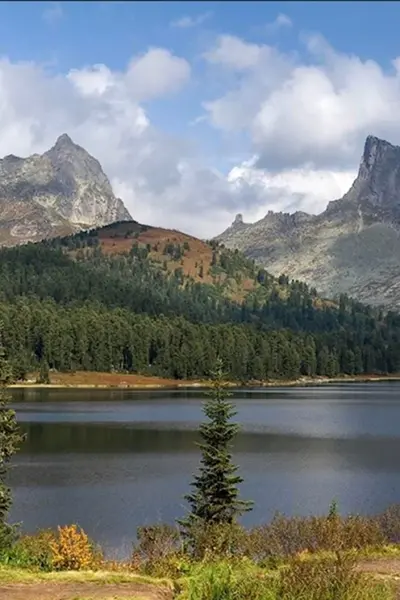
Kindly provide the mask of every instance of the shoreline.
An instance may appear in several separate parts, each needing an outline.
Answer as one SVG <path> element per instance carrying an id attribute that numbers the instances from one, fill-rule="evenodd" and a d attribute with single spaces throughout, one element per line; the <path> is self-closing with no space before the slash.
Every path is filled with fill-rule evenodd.
<path id="1" fill-rule="evenodd" d="M 126 375 L 106 373 L 84 372 L 71 374 L 66 372 L 50 377 L 50 383 L 46 384 L 36 383 L 36 379 L 31 379 L 24 382 L 17 382 L 7 387 L 11 389 L 75 389 L 114 390 L 144 390 L 196 388 L 210 388 L 211 380 L 173 380 L 156 377 L 136 375 L 132 374 Z M 321 385 L 329 385 L 337 383 L 359 383 L 392 382 L 400 381 L 400 373 L 391 375 L 371 375 L 341 376 L 332 378 L 324 377 L 304 377 L 294 380 L 278 380 L 239 382 L 230 381 L 226 383 L 227 387 L 248 389 L 263 388 L 303 387 Z"/>

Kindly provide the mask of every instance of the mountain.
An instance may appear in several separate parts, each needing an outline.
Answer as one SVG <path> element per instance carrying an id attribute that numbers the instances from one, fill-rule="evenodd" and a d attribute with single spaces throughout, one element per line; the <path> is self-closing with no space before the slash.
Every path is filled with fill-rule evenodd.
<path id="1" fill-rule="evenodd" d="M 29 241 L 34 241 L 53 236 L 70 234 L 77 231 L 118 221 L 129 220 L 130 216 L 122 201 L 114 196 L 109 180 L 102 170 L 100 163 L 82 148 L 73 142 L 67 134 L 63 134 L 57 140 L 54 146 L 42 155 L 35 154 L 27 158 L 22 158 L 10 155 L 0 160 L 0 245 L 13 245 Z"/>
<path id="2" fill-rule="evenodd" d="M 299 281 L 290 281 L 286 276 L 274 277 L 238 251 L 231 251 L 214 240 L 208 243 L 180 232 L 142 225 L 134 220 L 80 232 L 74 235 L 0 249 L 0 338 L 17 376 L 21 377 L 31 370 L 84 371 L 135 373 L 179 379 L 208 377 L 218 355 L 222 358 L 226 372 L 234 380 L 295 379 L 301 376 L 400 372 L 400 316 L 363 305 L 344 296 L 337 303 L 320 299 L 316 290 Z"/>
<path id="3" fill-rule="evenodd" d="M 363 302 L 398 309 L 400 305 L 400 148 L 373 136 L 367 136 L 357 177 L 350 189 L 342 198 L 329 203 L 325 211 L 318 215 L 312 215 L 301 212 L 290 214 L 268 212 L 264 218 L 255 223 L 245 223 L 239 214 L 232 225 L 216 238 L 230 248 L 238 248 L 274 274 L 286 273 L 291 278 L 305 281 L 328 297 L 336 297 L 341 293 L 345 293 Z"/>

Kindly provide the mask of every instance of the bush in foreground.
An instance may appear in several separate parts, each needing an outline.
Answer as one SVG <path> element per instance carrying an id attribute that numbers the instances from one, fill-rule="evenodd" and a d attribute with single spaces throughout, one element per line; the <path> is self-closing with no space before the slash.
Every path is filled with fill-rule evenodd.
<path id="1" fill-rule="evenodd" d="M 399 512 L 393 508 L 376 517 L 352 516 L 343 517 L 334 513 L 327 516 L 311 517 L 287 517 L 283 515 L 276 515 L 270 523 L 250 529 L 246 529 L 237 523 L 222 523 L 213 525 L 193 524 L 191 530 L 192 544 L 188 547 L 184 542 L 176 528 L 163 525 L 158 525 L 138 529 L 138 541 L 134 548 L 132 562 L 134 568 L 150 574 L 157 564 L 157 574 L 163 565 L 180 565 L 185 570 L 185 562 L 196 562 L 205 560 L 249 558 L 256 565 L 274 567 L 302 553 L 314 554 L 324 552 L 351 551 L 360 551 L 369 548 L 378 549 L 396 541 L 399 531 Z M 170 574 L 167 568 L 165 575 Z"/>
<path id="2" fill-rule="evenodd" d="M 56 570 L 87 570 L 95 568 L 101 560 L 101 554 L 95 548 L 93 543 L 82 529 L 75 524 L 58 528 L 58 535 L 49 544 L 53 554 L 53 568 Z"/>
<path id="3" fill-rule="evenodd" d="M 314 517 L 288 517 L 277 514 L 269 524 L 251 529 L 248 533 L 246 554 L 258 563 L 290 557 L 303 552 L 313 553 L 327 551 L 350 550 L 358 550 L 368 547 L 378 548 L 391 542 L 380 522 L 381 517 L 366 517 L 357 515 L 353 516 L 341 517 L 339 515 Z M 391 527 L 387 519 L 388 529 Z"/>
<path id="4" fill-rule="evenodd" d="M 188 557 L 183 552 L 181 539 L 179 530 L 175 527 L 164 524 L 145 527 L 139 527 L 137 533 L 137 541 L 134 546 L 130 565 L 133 570 L 140 571 L 147 575 L 163 577 L 177 577 L 188 570 Z"/>
<path id="5" fill-rule="evenodd" d="M 56 540 L 56 534 L 51 530 L 42 530 L 32 535 L 22 535 L 9 550 L 3 553 L 2 560 L 3 563 L 22 568 L 30 568 L 48 572 L 53 570 L 54 566 L 54 554 L 51 546 Z"/>
<path id="6" fill-rule="evenodd" d="M 102 564 L 102 555 L 100 551 L 88 537 L 86 533 L 76 525 L 60 526 L 56 532 L 52 530 L 43 530 L 31 535 L 24 535 L 18 538 L 14 544 L 0 555 L 0 561 L 4 564 L 22 568 L 26 568 L 48 572 L 52 571 L 81 570 L 98 569 Z"/>

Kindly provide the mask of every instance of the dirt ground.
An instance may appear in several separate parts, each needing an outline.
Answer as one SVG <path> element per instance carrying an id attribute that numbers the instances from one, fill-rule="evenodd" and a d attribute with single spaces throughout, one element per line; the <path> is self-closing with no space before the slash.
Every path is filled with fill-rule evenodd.
<path id="1" fill-rule="evenodd" d="M 210 385 L 210 380 L 180 380 L 134 374 L 112 373 L 78 371 L 74 373 L 50 372 L 50 384 L 35 384 L 38 373 L 30 373 L 26 382 L 19 382 L 10 386 L 12 388 L 75 388 L 124 389 L 128 388 L 138 389 L 194 387 L 201 387 Z M 400 374 L 389 376 L 366 375 L 346 376 L 334 378 L 320 377 L 311 378 L 303 377 L 298 380 L 272 380 L 261 382 L 249 382 L 248 386 L 280 387 L 324 384 L 345 382 L 349 383 L 356 382 L 372 382 L 400 380 Z M 229 386 L 236 387 L 242 385 L 237 382 L 229 382 Z"/>
<path id="2" fill-rule="evenodd" d="M 381 557 L 383 558 L 369 559 L 365 559 L 359 562 L 357 569 L 362 572 L 380 575 L 384 575 L 396 577 L 400 578 L 400 558 L 395 558 Z"/>
<path id="3" fill-rule="evenodd" d="M 394 558 L 384 557 L 386 558 L 367 559 L 361 560 L 357 566 L 358 571 L 373 575 L 375 577 L 391 581 L 395 584 L 398 591 L 397 596 L 400 600 L 400 558 Z"/>
<path id="4" fill-rule="evenodd" d="M 82 582 L 47 582 L 43 581 L 38 583 L 0 583 L 0 596 L 1 600 L 117 600 L 172 600 L 173 595 L 170 590 L 148 584 L 128 583 L 109 584 Z"/>

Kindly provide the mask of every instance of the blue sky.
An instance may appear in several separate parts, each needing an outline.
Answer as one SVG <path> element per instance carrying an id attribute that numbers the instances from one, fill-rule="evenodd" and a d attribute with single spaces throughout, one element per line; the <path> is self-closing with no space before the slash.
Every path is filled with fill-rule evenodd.
<path id="1" fill-rule="evenodd" d="M 292 211 L 298 209 L 320 212 L 329 200 L 341 195 L 355 176 L 364 138 L 370 132 L 400 144 L 400 74 L 400 62 L 393 62 L 400 54 L 400 2 L 117 2 L 0 2 L 0 53 L 3 58 L 0 91 L 0 153 L 43 151 L 64 129 L 100 159 L 115 188 L 136 218 L 186 228 L 201 236 L 227 225 L 237 211 L 251 219 L 261 218 L 268 209 Z M 194 224 L 190 211 L 196 206 L 198 219 Z M 102 91 L 90 91 L 95 78 Z M 130 68 L 144 57 L 140 70 Z"/>
<path id="2" fill-rule="evenodd" d="M 164 0 L 151 2 L 111 2 L 100 2 L 1 2 L 0 7 L 1 51 L 16 60 L 52 61 L 56 56 L 60 70 L 105 61 L 111 68 L 123 68 L 131 55 L 142 51 L 147 45 L 166 46 L 178 53 L 194 58 L 212 36 L 221 32 L 230 33 L 260 43 L 273 40 L 285 49 L 301 48 L 298 42 L 298 31 L 317 31 L 325 36 L 336 49 L 353 53 L 365 58 L 373 56 L 383 64 L 398 52 L 398 30 L 400 22 L 400 4 L 395 2 L 250 2 L 169 2 Z M 286 14 L 296 25 L 279 38 L 269 32 L 265 26 L 275 20 L 278 14 Z M 169 25 L 187 16 L 195 19 L 206 16 L 199 34 L 193 35 L 193 27 L 178 29 Z"/>
<path id="3" fill-rule="evenodd" d="M 320 32 L 338 50 L 355 54 L 365 59 L 373 57 L 385 68 L 390 68 L 390 59 L 399 53 L 400 3 L 392 2 L 172 2 L 166 1 L 142 2 L 116 2 L 0 2 L 0 53 L 18 61 L 33 61 L 46 64 L 55 71 L 66 72 L 70 69 L 103 62 L 112 69 L 123 70 L 131 57 L 146 50 L 149 46 L 164 47 L 192 61 L 199 76 L 203 66 L 199 57 L 219 33 L 228 33 L 256 43 L 272 43 L 284 51 L 304 53 L 301 37 L 302 32 Z M 198 115 L 200 109 L 197 85 L 193 85 L 183 96 L 162 101 L 162 105 L 148 109 L 158 124 L 173 131 L 179 131 Z M 268 24 L 273 23 L 279 14 L 286 14 L 293 22 L 293 26 L 274 31 L 268 29 Z M 185 17 L 203 20 L 200 26 L 178 28 L 171 25 Z"/>
<path id="4" fill-rule="evenodd" d="M 400 23 L 400 4 L 396 2 L 253 2 L 249 1 L 237 2 L 122 2 L 117 0 L 113 2 L 0 2 L 0 51 L 17 60 L 52 61 L 56 59 L 61 70 L 104 61 L 112 68 L 123 68 L 129 57 L 150 45 L 169 47 L 179 54 L 194 58 L 212 36 L 221 32 L 230 33 L 260 43 L 274 40 L 284 49 L 300 48 L 297 35 L 301 31 L 317 31 L 325 36 L 336 49 L 346 52 L 353 52 L 363 58 L 373 57 L 384 66 L 399 50 L 398 32 Z M 277 35 L 268 34 L 264 26 L 273 21 L 279 13 L 286 14 L 295 25 L 277 40 Z M 186 16 L 195 19 L 210 12 L 209 16 L 202 24 L 200 34 L 193 35 L 193 28 L 171 28 L 170 23 Z M 55 17 L 46 19 L 46 13 Z"/>

